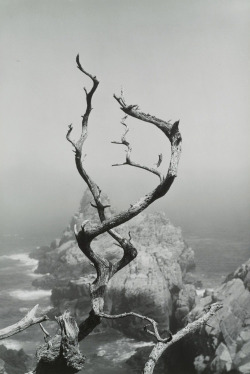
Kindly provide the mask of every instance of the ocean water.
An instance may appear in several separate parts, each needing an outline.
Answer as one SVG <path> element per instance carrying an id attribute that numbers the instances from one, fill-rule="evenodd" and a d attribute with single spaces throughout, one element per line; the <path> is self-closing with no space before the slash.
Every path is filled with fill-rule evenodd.
<path id="1" fill-rule="evenodd" d="M 51 291 L 47 290 L 38 290 L 31 286 L 32 280 L 36 277 L 40 276 L 33 273 L 37 266 L 37 260 L 28 258 L 31 250 L 37 243 L 35 239 L 22 239 L 17 236 L 2 237 L 0 255 L 0 329 L 15 323 L 21 319 L 32 308 L 37 304 L 39 304 L 38 314 L 46 314 L 46 311 L 51 307 L 50 300 Z M 83 372 L 88 374 L 92 373 L 115 374 L 133 374 L 133 370 L 126 365 L 125 361 L 135 353 L 137 348 L 147 346 L 149 343 L 135 341 L 124 336 L 115 330 L 111 330 L 109 334 L 95 333 L 91 335 L 80 344 L 81 350 L 86 357 L 85 367 Z M 18 350 L 22 348 L 33 357 L 37 346 L 43 343 L 43 334 L 39 325 L 35 325 L 15 335 L 0 342 L 8 348 Z M 55 321 L 44 322 L 44 327 L 49 331 L 51 335 L 55 334 L 57 329 L 57 325 Z"/>
<path id="2" fill-rule="evenodd" d="M 34 271 L 37 266 L 37 261 L 29 258 L 29 245 L 27 245 L 26 252 L 18 253 L 18 251 L 26 249 L 18 247 L 18 242 L 15 249 L 15 239 L 11 238 L 12 247 L 10 248 L 3 245 L 1 249 L 0 262 L 0 316 L 0 329 L 15 323 L 19 320 L 32 308 L 37 304 L 39 304 L 39 313 L 45 313 L 50 304 L 50 299 L 51 291 L 46 290 L 37 290 L 32 287 L 31 283 L 35 276 Z M 1 341 L 7 348 L 16 349 L 22 348 L 27 352 L 31 352 L 34 348 L 34 342 L 41 340 L 41 331 L 39 326 L 33 326 L 28 329 L 7 339 Z M 16 250 L 17 253 L 10 253 Z"/>
<path id="3" fill-rule="evenodd" d="M 184 233 L 184 237 L 189 246 L 191 246 L 195 253 L 195 257 L 196 267 L 195 272 L 197 276 L 202 282 L 204 288 L 213 288 L 219 285 L 229 273 L 234 272 L 238 266 L 239 266 L 250 258 L 250 232 L 248 229 L 235 231 L 237 230 L 233 229 L 230 231 L 223 231 L 215 233 L 204 230 L 198 234 L 194 235 L 190 233 Z"/>
<path id="4" fill-rule="evenodd" d="M 39 313 L 45 313 L 50 307 L 50 297 L 51 291 L 45 290 L 37 290 L 31 286 L 33 278 L 40 276 L 33 273 L 37 265 L 37 261 L 29 258 L 29 252 L 42 242 L 36 238 L 22 238 L 18 236 L 2 236 L 0 240 L 0 329 L 10 325 L 18 321 L 35 305 L 39 303 Z M 250 240 L 248 231 L 243 235 L 213 235 L 206 233 L 195 235 L 184 232 L 185 240 L 195 251 L 197 277 L 203 282 L 203 287 L 212 288 L 221 283 L 225 276 L 236 268 L 250 257 Z M 80 344 L 82 352 L 86 355 L 87 359 L 83 373 L 108 374 L 133 374 L 134 370 L 126 365 L 125 361 L 135 353 L 138 348 L 148 344 L 124 337 L 121 333 L 111 330 L 109 334 L 93 333 Z M 43 342 L 43 334 L 38 324 L 24 331 L 0 342 L 8 348 L 17 349 L 23 348 L 27 354 L 34 355 L 37 346 Z M 55 322 L 46 322 L 45 327 L 53 335 L 56 331 L 57 326 Z"/>

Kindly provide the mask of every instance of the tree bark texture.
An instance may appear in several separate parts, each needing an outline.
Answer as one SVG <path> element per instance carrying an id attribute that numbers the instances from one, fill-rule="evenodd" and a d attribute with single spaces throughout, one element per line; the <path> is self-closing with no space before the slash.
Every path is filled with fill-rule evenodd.
<path id="1" fill-rule="evenodd" d="M 7 338 L 22 331 L 35 324 L 41 323 L 42 322 L 48 320 L 48 318 L 46 315 L 38 317 L 36 317 L 37 310 L 39 305 L 37 304 L 36 306 L 31 309 L 23 319 L 16 323 L 12 325 L 0 330 L 0 340 L 3 339 Z"/>

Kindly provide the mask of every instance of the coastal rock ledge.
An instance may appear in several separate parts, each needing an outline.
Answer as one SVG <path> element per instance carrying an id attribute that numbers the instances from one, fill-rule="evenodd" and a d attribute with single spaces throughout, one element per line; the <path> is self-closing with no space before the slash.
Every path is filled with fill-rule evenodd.
<path id="1" fill-rule="evenodd" d="M 168 329 L 177 314 L 181 319 L 185 317 L 193 307 L 195 298 L 195 288 L 192 284 L 184 285 L 184 276 L 195 267 L 193 250 L 184 242 L 180 228 L 174 227 L 166 217 L 164 213 L 142 213 L 118 229 L 121 234 L 127 237 L 130 230 L 132 240 L 138 251 L 138 255 L 136 259 L 112 278 L 110 282 L 105 302 L 106 312 L 113 314 L 130 311 L 137 312 L 151 317 L 157 320 L 162 330 Z M 37 272 L 45 275 L 35 280 L 32 285 L 42 288 L 52 288 L 52 301 L 57 313 L 69 308 L 79 321 L 86 317 L 90 309 L 89 284 L 94 278 L 94 269 L 79 249 L 75 241 L 73 229 L 74 225 L 88 219 L 93 222 L 98 222 L 96 211 L 90 204 L 92 200 L 90 193 L 86 191 L 81 201 L 79 210 L 72 218 L 70 223 L 60 239 L 54 240 L 49 247 L 42 247 L 32 252 L 31 257 L 39 260 Z M 132 318 L 104 322 L 130 336 L 139 339 L 146 339 L 142 327 L 142 323 Z M 106 233 L 95 239 L 93 243 L 93 249 L 100 253 L 104 252 L 111 261 L 120 258 L 122 254 L 122 250 L 114 244 L 114 240 Z M 115 212 L 107 209 L 107 216 Z M 106 197 L 105 205 L 109 203 Z"/>
<path id="2" fill-rule="evenodd" d="M 222 303 L 223 307 L 209 322 L 207 326 L 193 337 L 182 342 L 182 350 L 185 354 L 184 360 L 188 361 L 193 363 L 196 373 L 213 374 L 223 374 L 227 373 L 234 374 L 250 374 L 250 259 L 242 265 L 233 273 L 227 276 L 224 282 L 213 291 L 206 291 L 203 297 L 196 299 L 196 305 L 186 318 L 186 322 L 193 321 L 202 313 L 214 302 L 218 301 Z"/>

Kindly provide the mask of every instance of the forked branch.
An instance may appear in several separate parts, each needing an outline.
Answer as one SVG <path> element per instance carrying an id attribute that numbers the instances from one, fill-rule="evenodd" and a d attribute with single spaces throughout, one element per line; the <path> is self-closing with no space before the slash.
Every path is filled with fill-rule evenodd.
<path id="1" fill-rule="evenodd" d="M 7 327 L 0 330 L 0 339 L 4 339 L 9 337 L 22 331 L 35 324 L 36 324 L 40 323 L 49 319 L 46 315 L 36 317 L 37 310 L 39 305 L 38 304 L 30 310 L 23 319 L 22 319 L 18 322 L 12 325 Z"/>
<path id="2" fill-rule="evenodd" d="M 103 311 L 104 303 L 104 296 L 107 285 L 111 277 L 135 258 L 137 254 L 136 249 L 131 242 L 131 238 L 127 239 L 123 237 L 113 229 L 131 219 L 145 209 L 153 202 L 157 199 L 165 195 L 171 186 L 177 174 L 178 163 L 181 151 L 181 137 L 178 127 L 179 121 L 173 124 L 161 120 L 148 114 L 140 112 L 138 105 L 127 105 L 122 92 L 120 97 L 115 96 L 116 100 L 120 103 L 122 109 L 126 114 L 155 125 L 162 130 L 170 141 L 171 145 L 171 157 L 169 167 L 165 177 L 156 169 L 150 168 L 135 163 L 130 159 L 131 147 L 126 138 L 128 129 L 124 119 L 122 123 L 126 128 L 120 143 L 127 147 L 126 164 L 144 169 L 153 173 L 160 177 L 160 183 L 155 189 L 143 197 L 136 203 L 131 205 L 129 209 L 109 218 L 106 217 L 105 210 L 106 206 L 101 202 L 101 190 L 97 184 L 93 181 L 84 168 L 82 160 L 83 148 L 84 143 L 87 137 L 88 119 L 92 108 L 91 103 L 93 95 L 99 83 L 95 76 L 93 76 L 85 71 L 79 61 L 79 55 L 76 60 L 78 69 L 92 80 L 93 86 L 89 93 L 85 88 L 87 106 L 84 114 L 82 117 L 82 132 L 78 141 L 71 140 L 72 126 L 71 124 L 67 133 L 67 139 L 73 146 L 75 150 L 75 160 L 78 171 L 92 193 L 94 200 L 93 207 L 97 209 L 100 221 L 96 226 L 85 220 L 82 224 L 80 228 L 75 227 L 75 234 L 79 247 L 95 267 L 97 275 L 95 281 L 91 284 L 90 289 L 92 309 L 89 314 L 89 317 L 79 325 L 79 332 L 78 339 L 81 340 L 90 333 L 105 315 Z M 93 239 L 104 232 L 108 232 L 113 237 L 124 252 L 123 257 L 114 264 L 105 258 L 104 253 L 98 256 L 91 247 L 91 243 Z M 156 322 L 150 319 L 147 319 L 153 327 L 153 331 L 146 329 L 149 334 L 154 335 L 157 341 L 166 341 L 159 335 Z M 138 318 L 146 319 L 142 316 Z M 132 311 L 130 316 L 134 315 Z"/>
<path id="3" fill-rule="evenodd" d="M 92 238 L 87 235 L 88 225 L 87 226 L 88 221 L 84 221 L 81 226 L 79 233 L 76 226 L 75 229 L 75 234 L 79 247 L 82 251 L 89 259 L 96 269 L 97 274 L 97 278 L 90 287 L 92 309 L 88 317 L 84 322 L 80 324 L 79 341 L 89 334 L 92 330 L 100 321 L 99 313 L 103 312 L 103 308 L 104 302 L 103 298 L 106 288 L 108 282 L 113 275 L 136 257 L 137 252 L 130 239 L 129 240 L 123 237 L 114 230 L 107 230 L 110 235 L 115 239 L 124 252 L 122 259 L 113 264 L 102 256 L 98 255 L 92 250 L 91 245 Z M 91 109 L 91 103 L 93 95 L 99 83 L 95 76 L 93 76 L 86 71 L 82 66 L 79 60 L 79 55 L 76 59 L 78 69 L 93 81 L 93 86 L 89 94 L 85 88 L 87 106 L 84 114 L 82 117 L 82 132 L 78 142 L 71 139 L 72 125 L 70 125 L 66 136 L 68 141 L 72 144 L 75 150 L 75 162 L 79 173 L 89 188 L 93 196 L 95 204 L 91 205 L 97 209 L 99 217 L 101 222 L 105 221 L 106 217 L 105 212 L 107 205 L 103 205 L 101 198 L 101 190 L 98 185 L 94 182 L 88 174 L 83 165 L 82 155 L 83 149 L 83 145 L 87 137 L 88 120 Z"/>
<path id="4" fill-rule="evenodd" d="M 111 166 L 119 166 L 128 165 L 139 168 L 143 169 L 152 173 L 156 175 L 160 178 L 160 181 L 164 180 L 163 179 L 163 177 L 161 173 L 156 169 L 152 168 L 136 163 L 135 162 L 131 160 L 131 156 L 132 148 L 130 144 L 126 138 L 127 133 L 129 132 L 129 128 L 125 121 L 127 117 L 127 115 L 121 120 L 121 124 L 125 126 L 125 130 L 124 134 L 123 134 L 120 142 L 114 141 L 111 142 L 114 144 L 125 145 L 127 149 L 126 150 L 126 160 L 124 163 L 120 164 L 114 164 Z"/>
<path id="5" fill-rule="evenodd" d="M 186 336 L 194 333 L 199 330 L 202 326 L 206 324 L 211 317 L 215 315 L 215 313 L 224 306 L 220 303 L 215 303 L 210 306 L 210 310 L 204 315 L 197 320 L 189 324 L 184 328 L 179 331 L 173 335 L 171 340 L 167 342 L 158 342 L 154 347 L 149 356 L 149 358 L 144 367 L 143 374 L 152 374 L 157 363 L 163 352 L 167 350 L 171 346 Z"/>
<path id="6" fill-rule="evenodd" d="M 169 330 L 169 334 L 168 337 L 164 338 L 161 337 L 158 330 L 158 326 L 157 322 L 153 319 L 149 317 L 133 312 L 127 312 L 115 315 L 111 315 L 104 313 L 100 313 L 99 316 L 106 319 L 116 319 L 125 318 L 131 316 L 136 317 L 143 320 L 143 321 L 147 321 L 152 325 L 153 331 L 149 330 L 148 326 L 144 326 L 144 331 L 149 334 L 155 337 L 158 343 L 159 342 L 164 342 L 164 343 L 168 342 L 172 340 L 172 335 Z"/>
<path id="7" fill-rule="evenodd" d="M 74 141 L 71 137 L 71 135 L 73 128 L 72 124 L 70 124 L 66 135 L 67 140 L 72 144 L 75 150 L 75 158 L 76 166 L 80 174 L 89 187 L 92 183 L 92 181 L 85 172 L 82 163 L 82 148 L 85 141 L 87 137 L 88 123 L 89 116 L 92 109 L 92 99 L 93 95 L 97 88 L 99 84 L 99 82 L 95 76 L 93 76 L 85 71 L 80 63 L 79 59 L 79 55 L 77 55 L 76 60 L 77 66 L 79 70 L 89 77 L 92 81 L 92 87 L 89 93 L 85 87 L 84 89 L 86 96 L 86 107 L 84 115 L 82 117 L 82 129 L 81 134 L 78 141 Z"/>
<path id="8" fill-rule="evenodd" d="M 178 164 L 181 151 L 181 137 L 178 126 L 179 125 L 179 121 L 172 124 L 145 113 L 140 112 L 137 105 L 128 105 L 126 104 L 122 93 L 121 97 L 114 96 L 121 106 L 121 108 L 126 114 L 147 122 L 149 122 L 161 129 L 171 142 L 171 157 L 169 166 L 166 177 L 163 178 L 158 186 L 152 191 L 139 200 L 138 202 L 130 206 L 130 208 L 110 218 L 106 219 L 103 207 L 100 201 L 100 189 L 87 174 L 81 162 L 82 148 L 84 141 L 87 136 L 87 130 L 88 118 L 90 111 L 92 97 L 99 83 L 97 79 L 83 69 L 79 61 L 79 56 L 77 56 L 77 65 L 79 69 L 93 80 L 93 86 L 91 91 L 87 95 L 87 108 L 83 117 L 84 118 L 81 137 L 77 142 L 72 141 L 70 137 L 72 127 L 71 125 L 67 134 L 67 139 L 74 145 L 76 152 L 76 165 L 79 172 L 92 192 L 97 208 L 101 213 L 101 223 L 94 227 L 90 226 L 84 229 L 84 233 L 78 232 L 78 237 L 85 237 L 91 242 L 95 237 L 103 233 L 111 230 L 134 217 L 149 206 L 153 202 L 167 193 L 177 175 Z M 123 142 L 126 142 L 124 135 Z"/>
<path id="9" fill-rule="evenodd" d="M 122 92 L 120 97 L 113 95 L 126 115 L 122 121 L 126 131 L 119 142 L 112 143 L 126 145 L 126 161 L 123 165 L 128 165 L 146 170 L 158 176 L 160 181 L 156 188 L 126 210 L 109 218 L 106 217 L 105 210 L 110 205 L 103 205 L 101 197 L 101 190 L 88 174 L 83 165 L 83 146 L 88 134 L 88 121 L 92 108 L 92 99 L 99 83 L 96 77 L 87 72 L 82 66 L 77 54 L 76 61 L 78 69 L 93 82 L 90 91 L 84 88 L 86 96 L 86 108 L 82 118 L 82 132 L 77 142 L 71 138 L 73 126 L 69 125 L 66 137 L 74 148 L 76 166 L 79 173 L 89 188 L 94 199 L 94 204 L 90 204 L 97 210 L 101 223 L 94 225 L 85 219 L 79 228 L 75 226 L 75 234 L 79 247 L 96 269 L 96 279 L 90 286 L 91 304 L 92 308 L 87 319 L 77 326 L 75 319 L 66 310 L 57 320 L 60 330 L 52 339 L 41 323 L 49 318 L 46 316 L 36 317 L 37 305 L 19 322 L 0 331 L 0 339 L 8 337 L 34 324 L 39 323 L 44 334 L 46 343 L 39 348 L 37 352 L 38 363 L 34 373 L 39 374 L 49 373 L 58 374 L 64 373 L 73 374 L 83 369 L 85 358 L 80 352 L 78 343 L 88 335 L 100 322 L 102 318 L 113 319 L 135 317 L 150 323 L 152 329 L 148 329 L 148 325 L 144 326 L 145 332 L 156 338 L 156 343 L 145 365 L 143 374 L 152 374 L 155 366 L 164 351 L 176 342 L 187 335 L 195 332 L 213 315 L 223 306 L 219 303 L 213 304 L 207 313 L 196 321 L 189 324 L 173 336 L 170 332 L 168 336 L 164 338 L 160 336 L 157 323 L 154 319 L 132 312 L 111 315 L 104 313 L 104 295 L 109 281 L 115 273 L 122 269 L 136 257 L 137 251 L 132 242 L 130 232 L 128 240 L 113 229 L 128 221 L 140 213 L 156 200 L 164 196 L 168 191 L 177 175 L 178 164 L 181 152 L 181 135 L 179 131 L 179 121 L 172 124 L 168 121 L 164 121 L 158 118 L 140 111 L 138 105 L 127 105 Z M 128 115 L 145 122 L 151 123 L 160 129 L 167 137 L 171 145 L 171 155 L 169 167 L 164 177 L 157 169 L 141 165 L 131 160 L 131 146 L 126 137 L 129 130 L 125 121 Z M 100 256 L 91 248 L 92 239 L 107 231 L 116 241 L 117 245 L 123 249 L 123 256 L 119 261 L 112 262 L 105 258 L 105 251 Z M 162 155 L 159 155 L 157 167 L 161 165 Z"/>
<path id="10" fill-rule="evenodd" d="M 90 113 L 92 109 L 92 102 L 91 104 L 92 97 L 97 88 L 99 84 L 99 82 L 96 77 L 97 76 L 93 76 L 90 74 L 85 70 L 83 68 L 80 62 L 79 57 L 79 53 L 76 58 L 76 61 L 78 69 L 86 75 L 92 80 L 93 84 L 92 88 L 88 93 L 86 88 L 84 88 L 84 89 L 86 96 L 86 102 L 87 104 L 85 113 L 82 117 L 82 127 L 87 126 L 88 118 Z"/>
<path id="11" fill-rule="evenodd" d="M 131 312 L 114 315 L 105 314 L 105 313 L 100 314 L 100 317 L 110 319 L 114 319 L 125 318 L 131 316 L 136 317 L 149 322 L 153 326 L 153 331 L 148 330 L 147 326 L 143 327 L 145 331 L 156 338 L 157 342 L 152 350 L 143 370 L 143 374 L 152 374 L 157 363 L 163 352 L 167 350 L 171 346 L 181 339 L 190 334 L 194 333 L 207 323 L 210 318 L 215 315 L 217 311 L 221 309 L 224 306 L 220 303 L 213 303 L 210 307 L 207 313 L 194 322 L 190 323 L 184 328 L 173 335 L 169 331 L 169 336 L 166 338 L 162 338 L 159 333 L 156 321 L 146 316 L 141 315 L 137 313 Z"/>
<path id="12" fill-rule="evenodd" d="M 86 234 L 91 240 L 97 236 L 128 221 L 144 210 L 156 200 L 164 196 L 168 191 L 177 175 L 178 165 L 181 152 L 181 135 L 179 131 L 179 120 L 173 124 L 166 122 L 148 114 L 139 111 L 137 105 L 126 105 L 124 99 L 115 96 L 116 100 L 122 105 L 121 109 L 127 114 L 146 122 L 149 122 L 161 129 L 170 141 L 171 145 L 171 156 L 169 166 L 166 175 L 155 189 L 147 194 L 134 204 L 130 206 L 130 208 L 114 216 L 104 220 L 102 223 L 94 227 L 90 227 L 86 230 Z"/>

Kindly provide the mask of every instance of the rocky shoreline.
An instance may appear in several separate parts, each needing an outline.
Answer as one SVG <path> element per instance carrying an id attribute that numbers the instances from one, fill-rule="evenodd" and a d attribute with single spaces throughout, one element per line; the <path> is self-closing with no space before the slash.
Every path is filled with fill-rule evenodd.
<path id="1" fill-rule="evenodd" d="M 138 250 L 138 257 L 115 276 L 110 282 L 105 302 L 106 312 L 113 314 L 129 311 L 134 311 L 152 317 L 158 321 L 162 334 L 169 329 L 174 332 L 185 325 L 189 321 L 194 321 L 213 301 L 223 301 L 224 308 L 195 336 L 189 337 L 174 347 L 162 361 L 156 372 L 163 372 L 166 368 L 174 373 L 235 373 L 250 374 L 250 260 L 228 277 L 222 285 L 211 291 L 205 291 L 203 295 L 198 295 L 197 288 L 203 286 L 191 271 L 195 268 L 194 252 L 184 241 L 180 229 L 173 226 L 163 213 L 144 213 L 121 227 L 119 232 L 127 237 L 129 230 L 133 241 Z M 87 218 L 93 222 L 98 221 L 96 210 L 89 205 L 92 199 L 89 193 L 85 192 L 78 211 L 74 216 L 60 239 L 54 240 L 49 247 L 42 247 L 32 252 L 31 257 L 38 259 L 39 263 L 36 272 L 45 275 L 33 281 L 33 285 L 38 288 L 52 289 L 53 314 L 57 314 L 69 309 L 79 322 L 86 317 L 90 309 L 89 284 L 94 280 L 94 269 L 78 248 L 74 238 L 73 226 Z M 142 340 L 148 339 L 143 330 L 141 322 L 131 318 L 103 322 L 101 329 L 111 327 L 117 329 L 129 337 Z M 93 243 L 94 249 L 100 253 L 104 251 L 111 261 L 122 255 L 109 236 L 105 234 L 97 238 Z M 140 363 L 147 348 L 138 350 L 135 356 L 127 361 L 132 364 Z M 111 210 L 106 214 L 112 214 Z"/>
<path id="2" fill-rule="evenodd" d="M 31 364 L 32 360 L 22 349 L 20 350 L 7 349 L 4 345 L 0 345 L 0 374 L 22 374 L 27 372 Z"/>
<path id="3" fill-rule="evenodd" d="M 188 313 L 193 305 L 195 296 L 195 285 L 183 283 L 186 275 L 189 280 L 195 281 L 189 273 L 195 266 L 193 251 L 183 240 L 180 228 L 175 228 L 163 213 L 155 213 L 147 214 L 143 213 L 125 225 L 119 230 L 121 234 L 127 236 L 129 231 L 138 251 L 138 257 L 111 279 L 105 301 L 106 313 L 115 314 L 132 310 L 139 313 L 148 315 L 158 320 L 163 330 L 169 329 L 173 317 L 176 313 L 181 318 Z M 73 217 L 69 225 L 64 232 L 61 239 L 53 241 L 50 247 L 42 247 L 32 252 L 31 257 L 38 259 L 39 263 L 36 272 L 44 274 L 44 276 L 33 281 L 33 285 L 39 288 L 52 289 L 52 302 L 58 313 L 68 308 L 81 321 L 89 311 L 90 300 L 89 295 L 89 285 L 94 279 L 94 269 L 79 249 L 74 239 L 73 226 L 87 217 L 93 222 L 98 220 L 95 209 L 89 203 L 93 200 L 87 191 L 83 197 L 79 210 Z M 120 248 L 114 245 L 114 240 L 106 234 L 99 237 L 94 241 L 93 246 L 97 253 L 104 251 L 110 260 L 118 259 L 122 253 Z M 136 327 L 139 321 L 131 319 L 127 320 L 123 319 L 109 322 L 113 327 L 118 329 L 130 337 L 141 339 L 145 339 L 145 333 Z M 112 214 L 111 210 L 108 214 Z"/>

